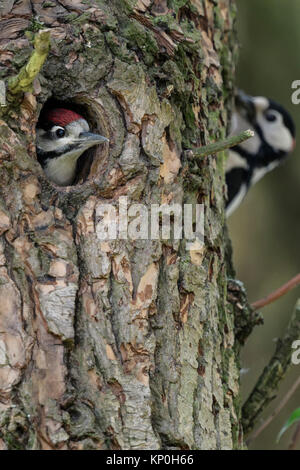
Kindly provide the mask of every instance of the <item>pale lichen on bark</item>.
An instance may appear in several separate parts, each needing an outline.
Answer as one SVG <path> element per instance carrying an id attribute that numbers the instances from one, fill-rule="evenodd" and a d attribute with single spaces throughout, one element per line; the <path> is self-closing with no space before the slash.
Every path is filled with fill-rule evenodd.
<path id="1" fill-rule="evenodd" d="M 40 26 L 30 18 L 38 16 L 41 27 L 51 28 L 52 48 L 32 93 L 25 96 L 20 112 L 10 109 L 2 126 L 0 227 L 2 238 L 0 306 L 8 288 L 13 292 L 13 300 L 3 321 L 14 318 L 14 330 L 5 322 L 0 334 L 0 354 L 2 379 L 0 416 L 2 445 L 10 448 L 109 449 L 229 449 L 241 446 L 238 366 L 235 353 L 234 320 L 227 309 L 223 198 L 225 189 L 223 165 L 225 154 L 204 158 L 200 163 L 200 190 L 194 186 L 181 163 L 182 150 L 225 138 L 234 78 L 234 1 L 224 0 L 217 3 L 209 0 L 159 2 L 98 0 L 90 2 L 55 2 L 45 9 L 40 1 L 32 7 L 26 1 L 6 11 L 5 25 L 10 32 L 7 40 L 1 37 L 0 78 L 9 79 L 1 64 L 7 64 L 10 77 L 28 60 L 32 50 L 23 30 Z M 52 187 L 46 180 L 34 157 L 34 129 L 40 108 L 50 96 L 89 106 L 89 114 L 110 137 L 110 149 L 95 155 L 88 182 L 66 190 Z M 186 251 L 185 241 L 139 240 L 101 241 L 97 233 L 99 205 L 109 203 L 118 208 L 119 196 L 127 196 L 130 203 L 204 203 L 206 210 L 205 247 L 197 252 Z M 11 20 L 23 19 L 16 34 L 18 20 L 10 31 Z M 18 352 L 19 361 L 12 360 L 11 350 Z M 21 433 L 12 426 L 19 418 Z"/>

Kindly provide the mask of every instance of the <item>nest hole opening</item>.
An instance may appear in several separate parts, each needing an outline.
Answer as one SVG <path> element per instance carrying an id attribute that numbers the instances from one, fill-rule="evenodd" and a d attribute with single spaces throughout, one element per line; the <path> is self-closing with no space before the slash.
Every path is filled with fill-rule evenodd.
<path id="1" fill-rule="evenodd" d="M 109 139 L 109 128 L 106 124 L 105 113 L 97 103 L 93 103 L 93 100 L 89 97 L 81 96 L 67 101 L 59 100 L 53 97 L 49 98 L 45 103 L 40 112 L 36 128 L 40 127 L 49 111 L 56 108 L 62 108 L 67 109 L 76 113 L 83 117 L 88 122 L 90 132 L 101 135 Z M 72 188 L 88 184 L 103 173 L 108 157 L 108 142 L 103 142 L 84 151 L 77 160 L 75 177 L 73 181 L 70 185 L 58 185 L 45 176 L 50 182 L 56 186 L 58 190 L 72 190 Z"/>

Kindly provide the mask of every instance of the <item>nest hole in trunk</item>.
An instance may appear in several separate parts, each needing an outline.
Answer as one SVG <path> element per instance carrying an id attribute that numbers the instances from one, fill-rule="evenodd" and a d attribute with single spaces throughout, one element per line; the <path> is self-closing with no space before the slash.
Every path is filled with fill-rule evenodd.
<path id="1" fill-rule="evenodd" d="M 37 128 L 45 113 L 51 109 L 58 108 L 63 108 L 71 110 L 79 114 L 88 122 L 91 132 L 99 134 L 111 140 L 111 131 L 105 111 L 99 102 L 88 96 L 82 95 L 78 95 L 71 100 L 63 101 L 52 97 L 47 100 L 41 110 L 38 121 Z M 59 186 L 50 181 L 53 186 L 59 191 L 65 191 L 69 192 L 76 191 L 76 188 L 86 186 L 93 182 L 99 182 L 107 167 L 109 151 L 109 142 L 104 142 L 85 151 L 78 159 L 77 164 L 76 176 L 71 186 Z"/>

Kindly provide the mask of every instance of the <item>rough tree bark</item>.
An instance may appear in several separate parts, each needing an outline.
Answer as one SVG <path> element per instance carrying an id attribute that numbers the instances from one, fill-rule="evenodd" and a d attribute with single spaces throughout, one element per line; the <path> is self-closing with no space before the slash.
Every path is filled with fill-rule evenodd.
<path id="1" fill-rule="evenodd" d="M 234 0 L 50 0 L 1 1 L 0 46 L 0 79 L 7 81 L 27 63 L 32 52 L 32 37 L 39 29 L 50 28 L 51 49 L 41 73 L 34 82 L 32 91 L 12 98 L 8 93 L 0 124 L 1 253 L 0 262 L 0 440 L 2 449 L 230 449 L 243 447 L 240 414 L 238 359 L 235 347 L 234 317 L 227 303 L 227 287 L 224 224 L 224 153 L 203 158 L 198 176 L 190 176 L 182 159 L 182 150 L 225 138 L 230 113 L 236 56 L 234 27 L 235 5 Z M 109 146 L 97 149 L 78 185 L 59 189 L 47 181 L 35 157 L 35 126 L 41 109 L 49 99 L 66 102 L 81 110 L 92 126 L 110 139 Z M 118 206 L 119 196 L 128 196 L 128 203 L 203 203 L 205 207 L 205 248 L 194 251 L 186 250 L 185 241 L 146 240 L 101 242 L 96 232 L 99 204 L 109 202 Z"/>

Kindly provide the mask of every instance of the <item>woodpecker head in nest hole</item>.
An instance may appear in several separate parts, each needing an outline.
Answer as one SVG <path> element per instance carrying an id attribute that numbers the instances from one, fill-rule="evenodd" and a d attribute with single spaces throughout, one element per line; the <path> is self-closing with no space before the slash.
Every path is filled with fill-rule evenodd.
<path id="1" fill-rule="evenodd" d="M 55 108 L 45 112 L 37 125 L 37 129 L 36 148 L 38 160 L 49 180 L 60 186 L 67 186 L 73 183 L 76 176 L 78 159 L 86 150 L 93 146 L 109 141 L 106 137 L 90 132 L 89 124 L 81 115 L 71 110 L 63 108 Z"/>
<path id="2" fill-rule="evenodd" d="M 226 213 L 228 217 L 241 203 L 249 189 L 266 174 L 283 162 L 287 156 L 295 147 L 295 126 L 291 116 L 281 105 L 265 97 L 254 97 L 246 95 L 243 91 L 238 91 L 235 98 L 235 109 L 232 118 L 231 135 L 237 135 L 245 130 L 250 129 L 255 132 L 255 136 L 244 142 L 230 149 L 229 155 L 226 166 L 226 180 L 228 191 L 228 198 L 226 208 Z"/>

